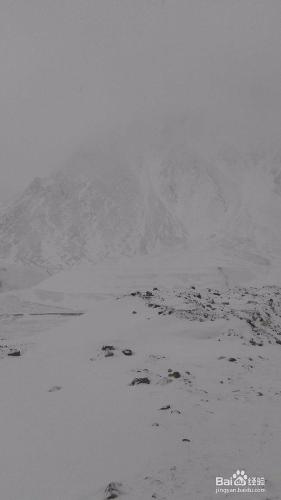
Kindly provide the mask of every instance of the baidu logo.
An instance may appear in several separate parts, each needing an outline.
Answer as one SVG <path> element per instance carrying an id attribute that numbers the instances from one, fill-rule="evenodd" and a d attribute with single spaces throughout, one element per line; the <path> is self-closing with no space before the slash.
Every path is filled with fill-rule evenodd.
<path id="1" fill-rule="evenodd" d="M 234 473 L 232 477 L 233 477 L 233 484 L 236 486 L 246 486 L 247 484 L 247 480 L 248 476 L 246 475 L 244 470 L 237 470 L 236 473 Z"/>
<path id="2" fill-rule="evenodd" d="M 216 477 L 216 493 L 218 494 L 225 493 L 223 494 L 236 493 L 265 493 L 265 481 L 264 477 L 256 476 L 250 476 L 246 474 L 244 469 L 237 469 L 232 475 L 231 477 L 226 478 L 219 476 Z"/>

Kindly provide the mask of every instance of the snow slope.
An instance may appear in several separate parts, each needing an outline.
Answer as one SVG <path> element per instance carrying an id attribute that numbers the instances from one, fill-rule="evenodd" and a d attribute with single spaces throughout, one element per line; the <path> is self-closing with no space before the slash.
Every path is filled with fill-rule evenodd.
<path id="1" fill-rule="evenodd" d="M 4 211 L 0 219 L 0 257 L 6 261 L 41 267 L 51 273 L 85 261 L 96 263 L 106 259 L 127 256 L 168 253 L 181 249 L 184 256 L 200 250 L 242 258 L 245 262 L 254 261 L 262 266 L 268 264 L 280 256 L 281 240 L 280 230 L 281 200 L 280 180 L 281 170 L 280 155 L 251 152 L 225 151 L 210 155 L 202 154 L 199 146 L 190 145 L 188 140 L 173 140 L 136 152 L 132 146 L 130 152 L 125 153 L 114 147 L 96 149 L 91 152 L 82 151 L 74 155 L 67 166 L 46 179 L 36 179 L 18 199 Z"/>
<path id="2" fill-rule="evenodd" d="M 1 447 L 0 463 L 1 497 L 6 500 L 102 500 L 111 498 L 109 484 L 115 483 L 117 498 L 135 500 L 150 498 L 161 500 L 181 500 L 188 498 L 199 500 L 212 500 L 219 497 L 215 492 L 215 476 L 229 477 L 242 467 L 249 476 L 266 478 L 266 492 L 236 497 L 279 500 L 281 488 L 280 477 L 280 371 L 280 345 L 275 343 L 277 325 L 280 320 L 280 287 L 262 289 L 244 288 L 224 291 L 196 288 L 159 289 L 148 293 L 135 290 L 130 294 L 94 301 L 87 314 L 47 331 L 41 331 L 19 358 L 6 357 L 0 361 L 0 382 L 1 400 L 0 425 Z M 149 379 L 150 384 L 130 385 L 136 377 Z M 108 356 L 106 345 L 113 346 L 113 356 Z M 268 312 L 272 323 L 261 322 Z M 132 356 L 123 354 L 123 349 L 132 349 Z M 261 316 L 253 316 L 255 311 L 260 311 Z M 18 341 L 23 340 L 18 330 Z"/>

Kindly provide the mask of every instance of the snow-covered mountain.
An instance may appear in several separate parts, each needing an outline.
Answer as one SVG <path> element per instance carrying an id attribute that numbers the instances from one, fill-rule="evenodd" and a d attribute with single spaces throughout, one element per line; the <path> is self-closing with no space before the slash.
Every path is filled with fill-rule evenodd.
<path id="1" fill-rule="evenodd" d="M 115 164 L 104 166 L 107 158 L 103 158 L 102 165 L 91 163 L 87 156 L 78 154 L 73 161 L 73 165 L 45 179 L 35 179 L 14 204 L 2 215 L 0 225 L 0 253 L 2 258 L 9 258 L 26 263 L 47 267 L 53 270 L 78 262 L 83 259 L 92 261 L 109 256 L 122 254 L 129 255 L 139 252 L 148 252 L 157 246 L 168 246 L 186 242 L 185 227 L 154 191 L 152 186 L 147 184 L 143 178 L 128 168 Z"/>
<path id="2" fill-rule="evenodd" d="M 163 144 L 146 152 L 124 155 L 114 148 L 96 150 L 90 153 L 80 152 L 74 155 L 67 166 L 45 179 L 36 178 L 14 203 L 2 213 L 0 221 L 0 257 L 6 260 L 39 266 L 52 272 L 85 260 L 97 262 L 108 257 L 143 254 L 170 249 L 180 248 L 187 253 L 190 248 L 222 247 L 226 252 L 238 252 L 246 258 L 267 259 L 281 252 L 281 166 L 280 155 L 270 156 L 259 153 L 243 154 L 233 151 L 229 151 L 207 157 L 199 149 L 182 140 Z"/>

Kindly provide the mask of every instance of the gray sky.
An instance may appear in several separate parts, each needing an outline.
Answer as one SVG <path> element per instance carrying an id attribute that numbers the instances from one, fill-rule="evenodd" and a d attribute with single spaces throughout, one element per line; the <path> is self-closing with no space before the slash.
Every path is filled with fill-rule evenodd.
<path id="1" fill-rule="evenodd" d="M 280 137 L 281 123 L 281 0 L 0 0 L 0 110 L 0 202 L 22 187 L 36 175 L 42 175 L 61 165 L 83 143 L 90 143 L 95 138 L 109 130 L 122 129 L 133 120 L 152 120 L 155 116 L 186 113 L 200 135 L 217 134 L 259 138 Z"/>

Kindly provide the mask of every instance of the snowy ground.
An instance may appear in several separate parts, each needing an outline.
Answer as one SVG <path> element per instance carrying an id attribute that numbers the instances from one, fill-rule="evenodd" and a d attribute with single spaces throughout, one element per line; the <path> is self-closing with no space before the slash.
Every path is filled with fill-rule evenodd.
<path id="1" fill-rule="evenodd" d="M 88 284 L 83 292 L 71 294 L 72 282 L 58 276 L 32 290 L 2 295 L 0 303 L 1 350 L 0 369 L 1 410 L 0 415 L 0 470 L 1 500 L 103 500 L 113 498 L 133 500 L 210 500 L 227 495 L 216 495 L 215 476 L 229 478 L 235 471 L 244 469 L 249 477 L 265 477 L 266 493 L 235 494 L 233 498 L 280 500 L 281 370 L 281 291 L 279 287 L 245 285 L 228 288 L 219 283 L 221 269 L 215 286 L 193 284 L 187 277 L 183 285 L 174 274 L 175 287 L 165 285 L 154 275 L 135 276 L 102 289 L 97 278 L 92 289 Z M 16 350 L 20 350 L 20 356 L 8 356 Z M 59 291 L 59 284 L 66 287 L 66 293 Z M 68 313 L 86 313 L 72 317 Z"/>

